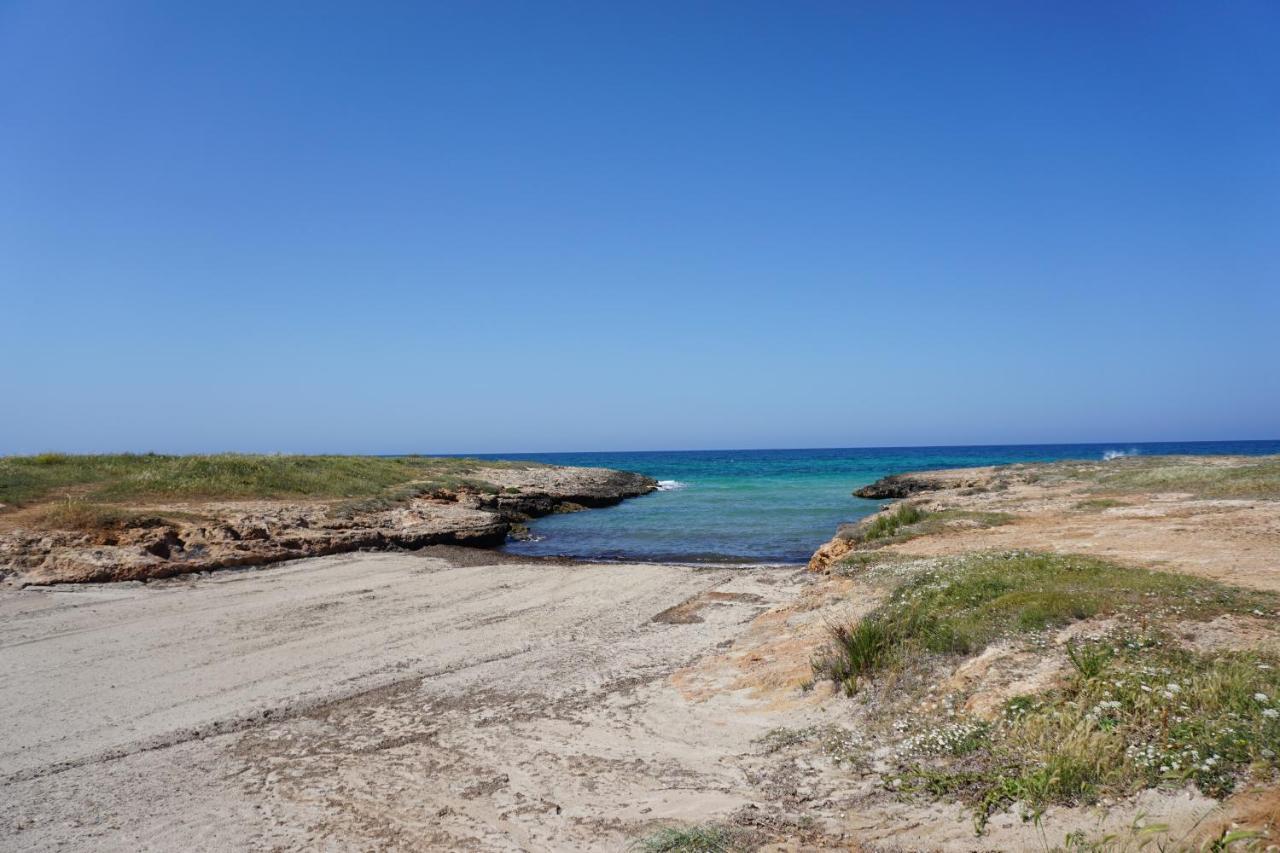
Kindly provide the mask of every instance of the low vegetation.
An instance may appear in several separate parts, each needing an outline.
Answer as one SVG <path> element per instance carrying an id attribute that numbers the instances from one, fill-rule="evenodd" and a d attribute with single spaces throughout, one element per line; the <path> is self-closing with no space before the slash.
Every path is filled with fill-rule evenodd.
<path id="1" fill-rule="evenodd" d="M 895 589 L 886 603 L 853 626 L 833 626 L 833 649 L 817 663 L 818 671 L 851 693 L 857 690 L 858 679 L 923 654 L 967 655 L 981 652 L 992 639 L 1011 634 L 1041 631 L 1087 617 L 1123 613 L 1139 618 L 1153 618 L 1161 614 L 1176 614 L 1186 618 L 1209 618 L 1222 612 L 1247 611 L 1258 606 L 1274 607 L 1271 596 L 1184 576 L 1126 568 L 1087 557 L 1017 552 L 969 555 L 949 561 L 941 568 L 920 572 Z"/>
<path id="2" fill-rule="evenodd" d="M 382 497 L 393 500 L 418 493 L 476 483 L 472 476 L 477 469 L 509 466 L 530 467 L 534 464 L 444 457 L 302 456 L 229 454 L 178 456 L 147 454 L 79 455 L 49 453 L 33 456 L 0 458 L 0 505 L 19 506 L 47 498 L 73 495 L 98 504 L 144 499 L 239 499 L 270 498 L 349 499 Z"/>
<path id="3" fill-rule="evenodd" d="M 632 849 L 646 853 L 734 853 L 751 849 L 752 845 L 748 844 L 743 834 L 727 828 L 710 825 L 704 825 L 680 828 L 663 828 L 635 843 Z"/>
<path id="4" fill-rule="evenodd" d="M 1050 654 L 1051 632 L 1077 620 L 1094 618 L 1109 628 L 1103 636 L 1065 644 L 1067 670 L 1056 687 L 1042 694 L 1013 696 L 997 721 L 970 718 L 952 708 L 945 718 L 923 716 L 896 723 L 898 768 L 884 775 L 885 788 L 903 795 L 926 794 L 971 803 L 979 831 L 991 814 L 1017 803 L 1032 817 L 1051 804 L 1081 804 L 1129 794 L 1143 788 L 1192 783 L 1209 796 L 1223 798 L 1245 780 L 1274 784 L 1280 776 L 1280 657 L 1261 651 L 1203 651 L 1185 647 L 1162 626 L 1231 614 L 1255 620 L 1276 620 L 1280 600 L 1273 594 L 1239 589 L 1192 577 L 1132 569 L 1085 557 L 1015 552 L 999 554 L 972 554 L 940 560 L 892 561 L 869 568 L 898 583 L 884 604 L 854 625 L 833 627 L 833 644 L 815 663 L 815 672 L 853 694 L 883 674 L 893 679 L 910 670 L 950 671 L 948 662 L 979 653 L 997 639 L 1020 641 L 1021 647 Z"/>
<path id="5" fill-rule="evenodd" d="M 1280 456 L 1272 455 L 1227 460 L 1189 456 L 1132 456 L 1101 462 L 1061 462 L 1010 467 L 1009 471 L 1031 482 L 1055 482 L 1078 481 L 1090 484 L 1096 491 L 1118 495 L 1143 492 L 1164 492 L 1187 493 L 1200 498 L 1255 499 L 1280 499 Z"/>
<path id="6" fill-rule="evenodd" d="M 893 537 L 906 527 L 918 523 L 926 517 L 926 512 L 914 504 L 904 503 L 889 512 L 875 516 L 871 521 L 860 530 L 858 537 L 861 542 L 871 542 Z"/>
<path id="7" fill-rule="evenodd" d="M 1126 502 L 1112 498 L 1093 498 L 1080 501 L 1075 504 L 1075 509 L 1086 511 L 1099 511 L 1112 508 L 1127 506 Z"/>
<path id="8" fill-rule="evenodd" d="M 951 526 L 990 527 L 1008 523 L 1014 519 L 1013 515 L 1007 513 L 974 511 L 957 509 L 927 510 L 914 503 L 902 503 L 889 511 L 875 516 L 852 530 L 848 536 L 861 545 L 876 547 L 941 532 Z"/>
<path id="9" fill-rule="evenodd" d="M 101 504 L 75 499 L 68 499 L 55 502 L 41 508 L 32 519 L 37 525 L 47 528 L 97 533 L 122 530 L 132 527 L 149 527 L 163 524 L 164 520 L 152 514 L 141 513 L 114 506 Z"/>
<path id="10" fill-rule="evenodd" d="M 1227 464 L 1209 463 L 1189 457 L 1137 457 L 1111 461 L 1098 467 L 1091 478 L 1104 489 L 1120 491 L 1167 492 L 1186 492 L 1205 498 L 1280 498 L 1280 456 L 1266 456 L 1238 463 Z"/>
<path id="11" fill-rule="evenodd" d="M 1184 649 L 1165 633 L 1150 631 L 1138 634 L 1120 633 L 1084 643 L 1075 650 L 1076 665 L 1064 688 L 1040 697 L 1014 697 L 998 726 L 973 726 L 960 763 L 921 763 L 910 766 L 888 783 L 897 790 L 954 796 L 973 803 L 979 828 L 994 811 L 1019 803 L 1032 817 L 1051 804 L 1086 804 L 1162 785 L 1177 787 L 1190 782 L 1211 797 L 1224 798 L 1246 779 L 1274 785 L 1280 770 L 1280 658 L 1268 654 L 1227 652 L 1205 653 Z"/>

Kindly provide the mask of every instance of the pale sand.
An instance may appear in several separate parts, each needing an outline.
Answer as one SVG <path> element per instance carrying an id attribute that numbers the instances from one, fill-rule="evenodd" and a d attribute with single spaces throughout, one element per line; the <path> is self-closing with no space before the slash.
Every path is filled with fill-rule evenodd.
<path id="1" fill-rule="evenodd" d="M 752 739 L 781 721 L 782 710 L 757 709 L 733 692 L 694 706 L 666 681 L 673 672 L 744 633 L 747 623 L 808 580 L 799 569 L 701 570 L 672 566 L 517 563 L 489 554 L 492 565 L 453 565 L 445 559 L 407 554 L 355 554 L 171 582 L 0 590 L 0 849 L 458 849 L 616 848 L 654 819 L 720 816 L 752 799 L 728 756 L 752 750 Z M 652 617 L 693 597 L 692 620 L 652 621 Z"/>

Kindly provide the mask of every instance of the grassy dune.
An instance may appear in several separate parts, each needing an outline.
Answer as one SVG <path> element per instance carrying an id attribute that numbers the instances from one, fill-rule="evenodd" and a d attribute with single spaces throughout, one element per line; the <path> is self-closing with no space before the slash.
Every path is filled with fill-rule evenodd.
<path id="1" fill-rule="evenodd" d="M 1188 493 L 1201 498 L 1280 499 L 1280 455 L 1234 460 L 1226 464 L 1212 458 L 1189 456 L 1138 456 L 1104 462 L 1060 462 L 1031 467 L 1038 472 L 1035 478 L 1047 481 L 1076 480 L 1091 484 L 1097 492 L 1121 494 L 1151 492 L 1167 492 Z"/>
<path id="2" fill-rule="evenodd" d="M 1219 466 L 1196 464 L 1186 457 L 1163 457 L 1127 460 L 1112 470 L 1105 470 L 1094 478 L 1104 488 L 1118 491 L 1167 492 L 1188 492 L 1204 497 L 1227 498 L 1280 498 L 1280 457 L 1270 456 L 1234 466 Z"/>
<path id="3" fill-rule="evenodd" d="M 467 485 L 496 492 L 496 488 L 473 477 L 480 468 L 532 467 L 534 463 L 517 463 L 447 457 L 312 456 L 227 454 L 178 456 L 149 454 L 79 455 L 47 453 L 34 456 L 0 457 L 0 504 L 15 506 L 71 496 L 88 502 L 119 503 L 146 499 L 223 499 L 290 498 L 329 499 L 376 498 L 410 487 L 416 492 Z"/>

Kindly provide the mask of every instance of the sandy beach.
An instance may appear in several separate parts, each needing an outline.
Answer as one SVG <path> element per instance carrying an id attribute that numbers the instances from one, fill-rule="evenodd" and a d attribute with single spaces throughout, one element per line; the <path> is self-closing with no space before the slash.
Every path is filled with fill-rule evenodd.
<path id="1" fill-rule="evenodd" d="M 648 565 L 586 565 L 503 561 L 480 551 L 442 556 L 359 554 L 164 583 L 55 587 L 0 592 L 0 711 L 7 720 L 0 749 L 5 804 L 0 836 L 11 849 L 264 849 L 400 847 L 526 849 L 544 844 L 598 846 L 632 825 L 731 809 L 750 800 L 721 756 L 742 751 L 771 724 L 769 713 L 693 714 L 679 692 L 663 685 L 673 672 L 733 641 L 753 618 L 795 593 L 805 576 L 794 569 L 706 570 Z M 653 618 L 684 602 L 686 610 L 674 618 Z"/>

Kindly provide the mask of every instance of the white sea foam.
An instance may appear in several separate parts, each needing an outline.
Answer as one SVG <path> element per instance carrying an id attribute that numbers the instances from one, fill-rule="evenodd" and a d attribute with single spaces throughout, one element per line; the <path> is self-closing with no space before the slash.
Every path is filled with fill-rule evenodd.
<path id="1" fill-rule="evenodd" d="M 1119 449 L 1110 449 L 1105 451 L 1102 456 L 1103 461 L 1107 461 L 1132 456 L 1140 455 L 1141 451 L 1136 448 L 1131 448 L 1127 450 Z"/>
<path id="2" fill-rule="evenodd" d="M 657 489 L 660 491 L 669 491 L 683 489 L 687 487 L 687 484 L 676 480 L 659 480 Z"/>

